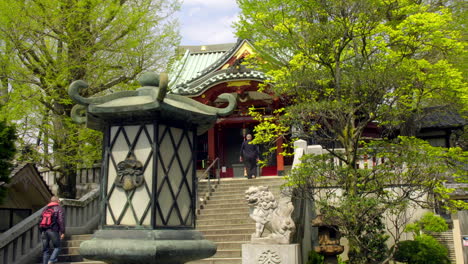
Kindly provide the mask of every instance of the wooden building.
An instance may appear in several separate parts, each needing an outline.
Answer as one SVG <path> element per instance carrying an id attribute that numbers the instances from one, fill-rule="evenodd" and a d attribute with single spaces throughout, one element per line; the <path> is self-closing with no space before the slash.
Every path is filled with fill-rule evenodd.
<path id="1" fill-rule="evenodd" d="M 254 107 L 264 115 L 270 115 L 273 111 L 281 106 L 279 99 L 271 94 L 258 91 L 259 85 L 266 80 L 265 73 L 244 67 L 242 62 L 246 56 L 254 53 L 252 45 L 246 40 L 240 40 L 236 43 L 228 44 L 197 46 L 180 46 L 181 58 L 176 62 L 170 75 L 169 87 L 172 93 L 186 96 L 208 105 L 220 107 L 227 103 L 217 100 L 217 96 L 223 93 L 231 93 L 237 97 L 237 109 L 229 116 L 218 119 L 215 126 L 206 133 L 198 137 L 198 144 L 197 165 L 199 169 L 205 168 L 218 158 L 221 169 L 221 177 L 241 177 L 238 172 L 234 173 L 233 168 L 242 168 L 239 161 L 240 147 L 247 133 L 253 133 L 253 128 L 258 123 L 248 113 L 250 107 Z M 268 166 L 261 169 L 261 175 L 283 175 L 284 167 L 290 164 L 279 152 L 276 156 L 272 158 Z M 280 147 L 282 142 L 276 142 Z"/>
<path id="2" fill-rule="evenodd" d="M 6 197 L 2 204 L 0 204 L 0 232 L 3 232 L 21 221 L 47 204 L 50 200 L 52 193 L 34 165 L 30 163 L 23 163 L 14 168 L 10 175 L 10 182 L 5 184 L 8 190 Z"/>

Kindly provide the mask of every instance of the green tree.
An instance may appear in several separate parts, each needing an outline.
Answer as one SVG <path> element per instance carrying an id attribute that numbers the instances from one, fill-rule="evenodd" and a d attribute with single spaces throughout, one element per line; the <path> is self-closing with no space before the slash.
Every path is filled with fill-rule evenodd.
<path id="1" fill-rule="evenodd" d="M 107 93 L 132 87 L 132 80 L 143 71 L 152 70 L 164 70 L 170 56 L 174 52 L 178 42 L 177 22 L 172 16 L 179 6 L 179 1 L 147 0 L 43 0 L 21 1 L 0 0 L 0 95 L 5 103 L 7 119 L 19 122 L 21 143 L 34 146 L 28 154 L 42 165 L 59 171 L 61 176 L 58 180 L 60 196 L 75 197 L 75 172 L 77 165 L 86 162 L 92 162 L 99 158 L 99 133 L 88 131 L 74 124 L 70 118 L 72 103 L 67 93 L 67 88 L 72 81 L 80 79 L 87 80 L 93 85 L 82 92 L 84 96 Z"/>
<path id="2" fill-rule="evenodd" d="M 309 168 L 290 178 L 292 185 L 317 194 L 317 187 L 339 186 L 344 189 L 342 195 L 333 199 L 321 199 L 317 202 L 330 218 L 339 219 L 350 243 L 350 263 L 371 263 L 390 260 L 377 253 L 384 240 L 381 222 L 384 213 L 392 212 L 395 216 L 406 210 L 412 197 L 409 192 L 404 196 L 392 194 L 393 199 L 387 200 L 388 192 L 385 188 L 388 184 L 420 184 L 418 191 L 433 193 L 428 185 L 441 192 L 435 198 L 441 198 L 448 192 L 441 187 L 446 175 L 442 151 L 436 155 L 432 149 L 419 141 L 408 141 L 403 138 L 395 146 L 385 140 L 375 154 L 384 153 L 383 149 L 400 146 L 413 147 L 414 151 L 407 152 L 423 163 L 410 163 L 415 166 L 413 178 L 405 170 L 404 160 L 400 160 L 399 174 L 392 172 L 393 167 L 388 163 L 378 167 L 379 171 L 362 169 L 357 166 L 359 158 L 366 154 L 359 148 L 365 146 L 363 132 L 371 122 L 391 131 L 398 129 L 404 135 L 416 134 L 418 120 L 423 117 L 423 109 L 428 106 L 449 104 L 462 112 L 467 109 L 467 92 L 461 71 L 449 61 L 463 51 L 463 44 L 460 40 L 460 33 L 453 23 L 451 1 L 373 0 L 328 1 L 314 0 L 238 0 L 241 11 L 240 21 L 236 24 L 238 37 L 252 39 L 257 52 L 248 60 L 251 66 L 262 70 L 272 78 L 264 86 L 280 95 L 287 105 L 281 119 L 262 123 L 256 130 L 256 143 L 262 143 L 272 135 L 264 132 L 273 127 L 279 137 L 291 132 L 288 128 L 293 128 L 297 136 L 313 140 L 317 144 L 323 145 L 343 166 L 336 166 L 317 157 L 309 157 L 305 162 Z M 436 179 L 428 178 L 431 172 L 422 169 L 426 155 L 440 166 L 433 167 L 441 176 Z M 405 154 L 404 147 L 398 147 L 400 154 Z M 343 148 L 344 152 L 337 151 L 334 147 Z M 395 155 L 389 151 L 386 155 Z"/>
<path id="3" fill-rule="evenodd" d="M 14 126 L 8 125 L 5 120 L 0 120 L 0 204 L 2 204 L 4 198 L 7 190 L 5 186 L 9 181 L 11 170 L 13 166 L 12 161 L 16 152 L 15 139 L 16 141 L 16 132 Z M 0 109 L 2 108 L 0 105 Z"/>
<path id="4" fill-rule="evenodd" d="M 427 142 L 416 138 L 400 137 L 398 142 L 376 141 L 364 143 L 358 151 L 358 155 L 372 160 L 375 164 L 358 169 L 347 166 L 337 166 L 339 160 L 331 154 L 317 155 L 305 155 L 300 166 L 287 177 L 289 185 L 297 189 L 297 193 L 304 198 L 313 199 L 325 220 L 337 224 L 343 235 L 348 239 L 350 248 L 349 258 L 351 263 L 384 263 L 389 261 L 397 248 L 392 247 L 387 250 L 385 243 L 389 235 L 396 244 L 405 231 L 424 230 L 441 232 L 447 227 L 442 223 L 434 221 L 427 217 L 423 217 L 412 229 L 403 229 L 410 219 L 405 215 L 410 215 L 418 208 L 435 208 L 443 201 L 446 208 L 468 209 L 467 203 L 448 199 L 451 191 L 444 188 L 443 184 L 450 175 L 463 175 L 464 167 L 457 164 L 467 164 L 467 155 L 460 149 L 447 149 L 430 146 Z M 359 176 L 357 191 L 353 196 L 345 191 L 351 174 Z M 387 226 L 382 223 L 385 219 Z"/>
<path id="5" fill-rule="evenodd" d="M 425 214 L 422 218 L 414 223 L 407 225 L 406 230 L 408 232 L 413 232 L 414 240 L 401 241 L 398 244 L 394 259 L 400 262 L 403 262 L 411 264 L 439 264 L 450 263 L 448 256 L 448 251 L 446 247 L 441 244 L 433 237 L 429 234 L 446 231 L 449 229 L 447 224 L 444 219 L 429 212 Z"/>

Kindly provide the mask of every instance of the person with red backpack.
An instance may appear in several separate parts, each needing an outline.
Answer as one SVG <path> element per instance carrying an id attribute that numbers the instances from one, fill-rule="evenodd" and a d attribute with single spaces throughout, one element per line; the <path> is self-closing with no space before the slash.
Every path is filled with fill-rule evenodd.
<path id="1" fill-rule="evenodd" d="M 60 250 L 60 242 L 64 237 L 65 230 L 64 219 L 64 211 L 60 204 L 59 198 L 56 196 L 52 196 L 50 202 L 47 206 L 42 212 L 39 224 L 39 228 L 41 232 L 42 243 L 43 247 L 43 264 L 49 264 L 58 262 L 57 260 Z M 50 243 L 52 243 L 52 254 L 49 253 L 49 248 Z"/>

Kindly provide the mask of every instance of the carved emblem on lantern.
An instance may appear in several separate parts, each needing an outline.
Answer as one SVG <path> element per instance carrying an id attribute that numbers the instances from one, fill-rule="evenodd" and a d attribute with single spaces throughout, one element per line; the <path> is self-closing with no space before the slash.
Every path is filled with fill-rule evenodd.
<path id="1" fill-rule="evenodd" d="M 135 156 L 131 156 L 122 161 L 117 164 L 117 176 L 114 181 L 116 186 L 121 188 L 126 191 L 130 191 L 142 185 L 144 181 L 143 168 L 143 164 L 134 157 Z"/>

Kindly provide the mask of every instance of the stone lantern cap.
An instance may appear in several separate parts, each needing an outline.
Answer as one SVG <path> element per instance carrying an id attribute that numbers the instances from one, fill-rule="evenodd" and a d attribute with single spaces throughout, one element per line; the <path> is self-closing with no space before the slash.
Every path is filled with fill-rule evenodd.
<path id="1" fill-rule="evenodd" d="M 71 115 L 73 120 L 78 123 L 86 123 L 88 128 L 99 130 L 103 130 L 106 124 L 139 122 L 147 120 L 158 120 L 176 126 L 185 126 L 189 125 L 197 127 L 197 134 L 202 134 L 208 130 L 216 120 L 218 116 L 225 116 L 231 114 L 236 106 L 236 99 L 233 95 L 225 93 L 217 96 L 229 104 L 224 108 L 218 108 L 205 105 L 187 97 L 173 94 L 167 94 L 168 79 L 167 74 L 163 73 L 159 76 L 151 71 L 142 75 L 138 80 L 142 87 L 135 90 L 118 92 L 98 97 L 85 98 L 79 94 L 80 90 L 90 87 L 87 83 L 81 80 L 74 81 L 70 86 L 68 92 L 70 97 L 78 104 L 73 107 Z"/>
<path id="2" fill-rule="evenodd" d="M 312 226 L 317 227 L 334 227 L 338 225 L 337 223 L 336 223 L 332 220 L 325 221 L 325 220 L 323 215 L 317 215 L 311 222 Z"/>

